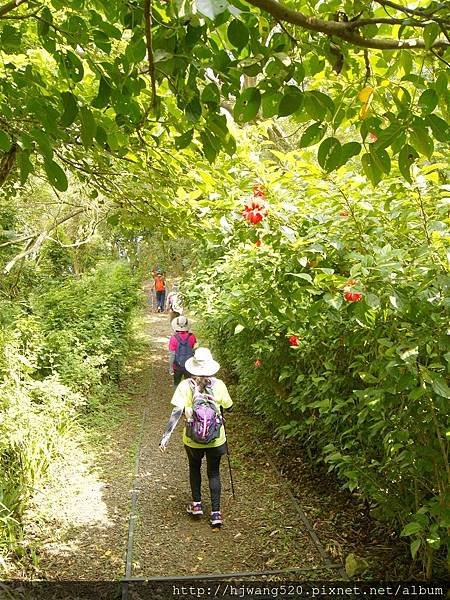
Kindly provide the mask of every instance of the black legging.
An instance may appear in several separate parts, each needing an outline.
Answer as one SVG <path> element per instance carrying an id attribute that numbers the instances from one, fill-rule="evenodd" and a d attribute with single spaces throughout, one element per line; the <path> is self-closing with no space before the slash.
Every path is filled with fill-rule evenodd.
<path id="1" fill-rule="evenodd" d="M 179 383 L 180 383 L 182 379 L 191 377 L 191 374 L 185 369 L 178 369 L 174 368 L 174 376 L 173 374 L 174 382 L 174 386 L 177 387 Z"/>
<path id="2" fill-rule="evenodd" d="M 185 445 L 189 463 L 190 483 L 193 501 L 196 502 L 201 502 L 201 465 L 203 457 L 206 453 L 207 467 L 207 472 L 211 497 L 211 504 L 213 512 L 220 510 L 220 497 L 221 493 L 220 470 L 220 462 L 221 458 L 226 452 L 226 443 L 220 446 L 212 448 L 195 448 Z"/>

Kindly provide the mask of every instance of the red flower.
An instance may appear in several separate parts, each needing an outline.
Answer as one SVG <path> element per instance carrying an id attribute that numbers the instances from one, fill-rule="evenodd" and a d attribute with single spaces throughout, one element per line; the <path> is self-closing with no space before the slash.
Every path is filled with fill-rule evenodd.
<path id="1" fill-rule="evenodd" d="M 259 247 L 261 246 L 261 241 L 259 238 L 255 243 L 256 246 Z"/>
<path id="2" fill-rule="evenodd" d="M 344 299 L 347 301 L 352 302 L 356 302 L 361 300 L 362 298 L 362 293 L 358 292 L 346 292 L 344 295 Z"/>
<path id="3" fill-rule="evenodd" d="M 260 211 L 254 210 L 255 211 L 250 211 L 246 213 L 245 217 L 250 223 L 255 224 L 259 223 L 263 218 L 262 214 Z"/>
<path id="4" fill-rule="evenodd" d="M 347 218 L 349 216 L 349 212 L 345 210 L 343 210 L 339 212 L 339 215 L 342 217 Z"/>
<path id="5" fill-rule="evenodd" d="M 298 346 L 298 337 L 294 335 L 293 335 L 289 337 L 289 343 L 291 347 L 295 347 Z"/>
<path id="6" fill-rule="evenodd" d="M 242 214 L 246 220 L 253 224 L 259 223 L 267 214 L 267 209 L 264 203 L 260 201 L 248 200 L 245 204 L 243 209 Z"/>
<path id="7" fill-rule="evenodd" d="M 368 136 L 368 140 L 370 143 L 374 143 L 375 142 L 378 140 L 378 136 L 374 132 L 370 132 Z"/>
<path id="8" fill-rule="evenodd" d="M 256 359 L 254 363 L 255 368 L 259 368 L 262 364 L 262 361 L 260 359 Z"/>

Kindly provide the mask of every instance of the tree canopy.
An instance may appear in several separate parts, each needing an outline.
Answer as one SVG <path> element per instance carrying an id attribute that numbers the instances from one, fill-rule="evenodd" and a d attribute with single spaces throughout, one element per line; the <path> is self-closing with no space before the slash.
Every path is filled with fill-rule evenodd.
<path id="1" fill-rule="evenodd" d="M 302 0 L 282 4 L 274 0 L 127 1 L 123 0 L 13 0 L 0 7 L 0 38 L 2 47 L 0 116 L 0 183 L 18 181 L 23 185 L 31 173 L 44 174 L 55 190 L 66 191 L 69 171 L 102 190 L 111 191 L 124 163 L 129 174 L 145 173 L 172 184 L 170 162 L 185 149 L 212 163 L 222 151 L 233 157 L 237 149 L 228 114 L 240 125 L 264 119 L 295 122 L 301 134 L 299 147 L 315 146 L 317 159 L 324 173 L 332 172 L 357 155 L 365 174 L 374 186 L 390 172 L 393 161 L 408 182 L 414 165 L 430 161 L 450 139 L 448 75 L 450 63 L 449 2 L 419 1 L 407 7 L 389 0 L 326 0 L 318 3 Z"/>

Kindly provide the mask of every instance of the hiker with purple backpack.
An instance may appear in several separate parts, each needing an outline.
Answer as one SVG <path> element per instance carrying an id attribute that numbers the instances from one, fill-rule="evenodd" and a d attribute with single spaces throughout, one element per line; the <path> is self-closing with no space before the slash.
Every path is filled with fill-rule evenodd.
<path id="1" fill-rule="evenodd" d="M 197 342 L 195 335 L 189 331 L 189 321 L 185 316 L 181 315 L 172 320 L 171 325 L 174 333 L 169 340 L 169 372 L 173 377 L 175 387 L 179 384 L 182 379 L 191 376 L 185 367 L 186 361 L 193 356 L 195 347 Z"/>
<path id="2" fill-rule="evenodd" d="M 210 523 L 212 527 L 220 527 L 223 522 L 220 506 L 221 487 L 220 474 L 220 462 L 223 455 L 227 454 L 227 443 L 222 411 L 231 412 L 233 403 L 224 382 L 214 376 L 221 366 L 213 358 L 209 349 L 200 347 L 196 349 L 194 356 L 186 360 L 185 367 L 192 377 L 182 381 L 175 390 L 171 403 L 174 407 L 165 431 L 159 445 L 161 452 L 165 452 L 171 435 L 183 413 L 185 417 L 185 426 L 183 432 L 183 440 L 189 463 L 189 472 L 192 501 L 187 507 L 187 513 L 195 518 L 203 515 L 203 507 L 201 499 L 201 467 L 202 459 L 206 454 L 207 470 L 211 500 Z"/>

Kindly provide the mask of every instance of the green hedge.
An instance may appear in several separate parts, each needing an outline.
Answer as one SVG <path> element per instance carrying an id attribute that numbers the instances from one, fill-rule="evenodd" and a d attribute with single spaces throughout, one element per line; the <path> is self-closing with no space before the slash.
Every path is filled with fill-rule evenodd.
<path id="1" fill-rule="evenodd" d="M 113 263 L 101 266 L 91 273 L 80 278 L 68 278 L 41 289 L 31 300 L 31 305 L 25 311 L 20 304 L 5 304 L 5 314 L 14 315 L 14 321 L 6 321 L 0 337 L 0 371 L 2 378 L 0 389 L 0 545 L 5 554 L 13 549 L 20 553 L 22 531 L 21 520 L 37 486 L 46 478 L 50 465 L 63 454 L 66 440 L 75 434 L 80 413 L 95 410 L 99 402 L 107 402 L 111 386 L 118 378 L 130 342 L 130 325 L 134 310 L 141 302 L 140 282 L 134 278 L 126 264 Z"/>
<path id="2" fill-rule="evenodd" d="M 393 525 L 402 537 L 409 539 L 412 556 L 422 558 L 426 575 L 431 577 L 433 554 L 445 554 L 450 523 L 448 437 L 450 342 L 448 333 L 449 284 L 443 235 L 449 228 L 439 221 L 425 243 L 418 234 L 421 227 L 420 213 L 404 199 L 405 209 L 399 218 L 399 203 L 386 206 L 380 197 L 356 206 L 356 221 L 339 216 L 333 200 L 322 196 L 286 209 L 273 207 L 270 216 L 257 227 L 241 221 L 238 215 L 230 215 L 227 226 L 216 230 L 203 249 L 203 260 L 185 291 L 192 306 L 202 318 L 212 344 L 221 361 L 238 376 L 240 397 L 267 422 L 271 422 L 279 435 L 301 439 L 318 462 L 328 464 L 345 486 L 370 502 L 376 515 Z M 343 296 L 349 290 L 363 294 L 359 302 L 346 301 Z M 291 347 L 289 337 L 296 336 L 299 344 Z M 411 244 L 411 231 L 417 236 L 417 244 Z"/>

